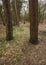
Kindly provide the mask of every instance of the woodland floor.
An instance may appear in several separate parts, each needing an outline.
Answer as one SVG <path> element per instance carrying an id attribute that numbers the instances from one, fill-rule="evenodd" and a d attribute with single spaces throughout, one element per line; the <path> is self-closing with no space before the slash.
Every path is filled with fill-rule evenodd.
<path id="1" fill-rule="evenodd" d="M 44 22 L 45 23 L 40 23 L 39 26 L 39 44 L 35 45 L 34 45 L 30 43 L 29 42 L 29 24 L 28 23 L 26 24 L 20 24 L 22 25 L 18 28 L 19 27 L 13 27 L 14 37 L 14 39 L 10 41 L 7 42 L 5 39 L 5 27 L 1 25 L 0 26 L 0 65 L 46 65 L 46 23 Z"/>

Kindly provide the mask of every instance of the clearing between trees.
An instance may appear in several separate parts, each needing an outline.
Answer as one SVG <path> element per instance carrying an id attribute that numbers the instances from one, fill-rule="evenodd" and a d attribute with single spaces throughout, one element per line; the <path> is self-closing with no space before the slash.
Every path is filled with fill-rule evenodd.
<path id="1" fill-rule="evenodd" d="M 46 65 L 46 22 L 39 24 L 39 44 L 35 45 L 34 45 L 30 43 L 29 42 L 29 35 L 30 37 L 29 32 L 29 23 L 23 24 L 22 23 L 20 27 L 13 27 L 14 37 L 14 39 L 10 41 L 7 42 L 5 39 L 5 27 L 1 25 L 0 26 L 0 65 Z"/>

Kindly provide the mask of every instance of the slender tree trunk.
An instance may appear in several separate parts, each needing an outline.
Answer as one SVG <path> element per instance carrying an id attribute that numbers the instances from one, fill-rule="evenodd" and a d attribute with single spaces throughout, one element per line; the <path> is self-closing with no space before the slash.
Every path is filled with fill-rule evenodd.
<path id="1" fill-rule="evenodd" d="M 16 0 L 15 0 L 15 6 L 16 12 L 17 20 L 16 25 L 20 26 L 19 25 L 19 18 L 17 10 L 17 5 L 16 4 L 17 4 Z"/>
<path id="2" fill-rule="evenodd" d="M 6 26 L 6 39 L 8 40 L 12 40 L 13 38 L 13 33 L 12 22 L 11 13 L 10 9 L 11 11 L 10 6 L 10 0 L 2 0 L 3 2 L 5 12 L 6 18 L 6 23 L 7 21 Z"/>
<path id="3" fill-rule="evenodd" d="M 30 22 L 30 42 L 34 44 L 38 43 L 38 0 L 29 0 L 29 10 Z"/>
<path id="4" fill-rule="evenodd" d="M 3 13 L 0 13 L 1 18 L 2 22 L 2 23 L 5 27 L 5 19 Z"/>
<path id="5" fill-rule="evenodd" d="M 19 18 L 18 14 L 17 5 L 15 4 L 17 4 L 16 0 L 13 0 L 12 2 L 13 10 L 14 20 L 14 24 L 18 26 L 19 26 Z"/>

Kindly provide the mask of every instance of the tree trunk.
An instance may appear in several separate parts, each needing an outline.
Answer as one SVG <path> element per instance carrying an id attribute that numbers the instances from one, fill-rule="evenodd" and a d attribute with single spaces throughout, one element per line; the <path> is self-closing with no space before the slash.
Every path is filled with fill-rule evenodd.
<path id="1" fill-rule="evenodd" d="M 7 21 L 6 26 L 6 39 L 8 40 L 12 40 L 13 38 L 13 33 L 12 22 L 11 13 L 10 9 L 11 11 L 10 6 L 10 0 L 2 0 L 3 2 L 5 12 L 6 18 L 6 23 Z"/>
<path id="2" fill-rule="evenodd" d="M 38 43 L 38 0 L 29 0 L 29 10 L 30 22 L 30 42 L 34 44 Z"/>
<path id="3" fill-rule="evenodd" d="M 19 26 L 19 18 L 17 9 L 17 5 L 15 4 L 17 4 L 16 0 L 13 0 L 12 3 L 13 10 L 14 20 L 14 24 L 18 26 Z"/>

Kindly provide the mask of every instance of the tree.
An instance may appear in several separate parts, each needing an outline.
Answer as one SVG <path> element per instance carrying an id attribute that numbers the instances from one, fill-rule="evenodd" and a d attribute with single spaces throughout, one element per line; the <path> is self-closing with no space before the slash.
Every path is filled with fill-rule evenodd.
<path id="1" fill-rule="evenodd" d="M 0 14 L 1 22 L 4 26 L 5 24 L 5 18 L 3 10 L 3 7 L 4 6 L 0 5 Z"/>
<path id="2" fill-rule="evenodd" d="M 38 0 L 29 0 L 29 11 L 30 23 L 30 42 L 34 44 L 38 43 Z"/>
<path id="3" fill-rule="evenodd" d="M 3 21 L 2 14 L 2 5 L 0 5 L 0 20 Z M 1 22 L 0 21 L 0 23 L 1 23 Z"/>
<path id="4" fill-rule="evenodd" d="M 41 0 L 38 2 L 38 14 L 39 22 L 44 22 L 46 10 L 46 3 L 42 3 L 44 2 Z"/>
<path id="5" fill-rule="evenodd" d="M 12 11 L 14 18 L 13 17 L 14 24 L 19 26 L 19 22 L 20 16 L 20 12 L 22 5 L 22 4 L 21 0 L 12 0 L 12 7 L 13 11 Z M 15 17 L 15 15 L 16 15 L 16 16 Z"/>
<path id="6" fill-rule="evenodd" d="M 12 22 L 11 13 L 10 4 L 10 0 L 2 0 L 3 2 L 5 12 L 6 18 L 6 23 L 7 21 L 6 26 L 6 39 L 8 40 L 12 40 L 13 38 L 13 33 Z"/>
<path id="7" fill-rule="evenodd" d="M 13 16 L 14 25 L 19 25 L 19 21 L 18 23 L 19 19 L 18 21 L 18 16 L 16 4 L 16 0 L 12 0 L 12 4 L 13 12 L 12 10 Z"/>

